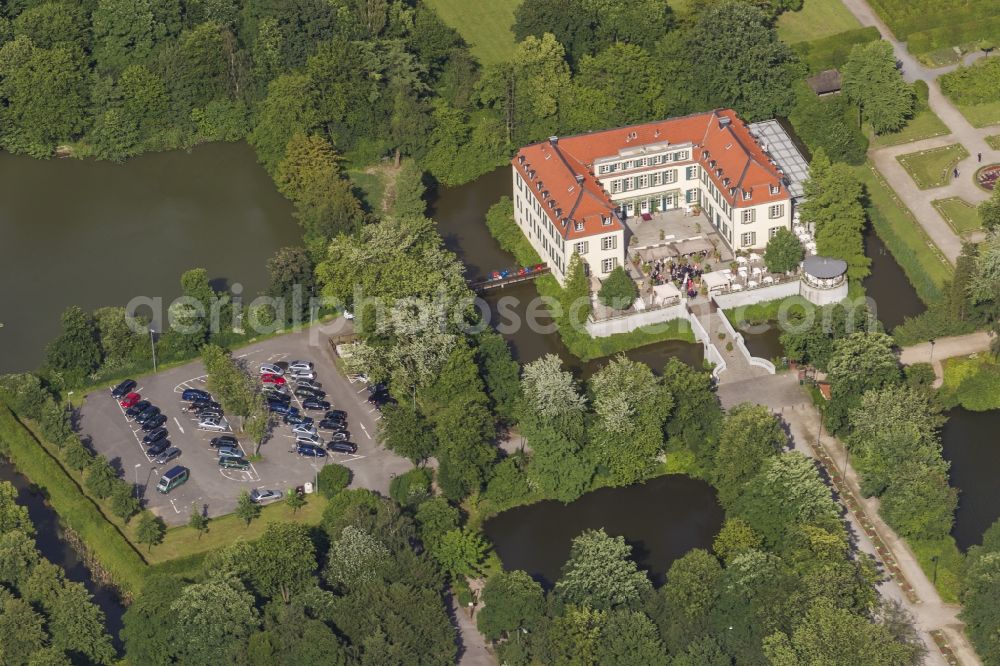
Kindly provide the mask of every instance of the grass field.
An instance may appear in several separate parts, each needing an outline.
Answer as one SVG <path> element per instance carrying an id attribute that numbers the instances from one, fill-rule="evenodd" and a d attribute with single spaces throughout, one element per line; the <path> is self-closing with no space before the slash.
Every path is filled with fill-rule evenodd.
<path id="1" fill-rule="evenodd" d="M 874 147 L 882 147 L 891 146 L 918 141 L 937 136 L 941 136 L 949 133 L 949 129 L 927 105 L 926 102 L 918 102 L 918 107 L 914 116 L 900 132 L 876 135 L 869 128 L 867 132 Z"/>
<path id="2" fill-rule="evenodd" d="M 805 0 L 802 11 L 784 12 L 778 20 L 778 30 L 779 38 L 790 44 L 818 39 L 860 27 L 860 24 L 840 0 Z"/>
<path id="3" fill-rule="evenodd" d="M 868 215 L 875 230 L 902 268 L 922 300 L 928 304 L 938 301 L 942 298 L 944 286 L 952 278 L 953 268 L 923 229 L 910 211 L 871 164 L 867 163 L 855 169 L 856 176 L 865 184 L 869 197 Z"/>
<path id="4" fill-rule="evenodd" d="M 434 9 L 445 23 L 457 30 L 471 47 L 473 53 L 484 66 L 509 59 L 515 46 L 514 36 L 512 30 L 515 8 L 520 5 L 521 0 L 489 0 L 481 2 L 473 2 L 469 0 L 427 0 L 428 5 Z"/>
<path id="5" fill-rule="evenodd" d="M 964 105 L 960 104 L 956 105 L 960 111 L 973 126 L 978 128 L 987 127 L 993 125 L 1000 125 L 1000 101 L 970 105 Z"/>
<path id="6" fill-rule="evenodd" d="M 952 170 L 957 163 L 969 155 L 967 150 L 961 144 L 953 144 L 947 146 L 901 155 L 896 158 L 910 175 L 920 189 L 929 189 L 942 186 L 948 183 L 952 176 Z"/>
<path id="7" fill-rule="evenodd" d="M 1000 134 L 995 135 L 991 135 L 986 137 L 986 142 L 991 148 L 996 150 L 1000 150 Z"/>
<path id="8" fill-rule="evenodd" d="M 939 213 L 957 234 L 961 235 L 983 228 L 976 207 L 968 202 L 958 197 L 952 197 L 933 201 L 932 204 Z"/>

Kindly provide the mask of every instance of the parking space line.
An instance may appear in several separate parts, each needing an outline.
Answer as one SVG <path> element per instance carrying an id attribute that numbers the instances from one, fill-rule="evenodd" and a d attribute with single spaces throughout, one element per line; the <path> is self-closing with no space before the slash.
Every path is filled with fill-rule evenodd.
<path id="1" fill-rule="evenodd" d="M 361 428 L 364 432 L 367 437 L 371 440 L 372 438 L 370 434 L 368 432 L 364 424 L 362 423 L 360 424 L 359 424 Z"/>
<path id="2" fill-rule="evenodd" d="M 176 416 L 173 418 L 178 428 L 183 435 L 185 432 L 179 421 Z"/>
<path id="3" fill-rule="evenodd" d="M 173 509 L 174 509 L 175 513 L 180 514 L 181 512 L 177 507 L 175 503 L 176 499 L 172 499 L 168 501 Z"/>

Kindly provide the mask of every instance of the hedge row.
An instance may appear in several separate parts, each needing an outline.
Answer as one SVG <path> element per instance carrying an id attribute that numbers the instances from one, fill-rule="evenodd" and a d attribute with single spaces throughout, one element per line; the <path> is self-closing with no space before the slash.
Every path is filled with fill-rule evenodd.
<path id="1" fill-rule="evenodd" d="M 990 17 L 977 18 L 963 23 L 945 25 L 923 31 L 911 33 L 907 39 L 907 48 L 913 53 L 925 53 L 938 49 L 976 42 L 986 39 L 997 40 L 1000 35 L 1000 15 Z"/>
<path id="2" fill-rule="evenodd" d="M 0 402 L 0 451 L 11 460 L 16 469 L 42 490 L 48 502 L 66 525 L 78 534 L 101 567 L 126 597 L 140 592 L 147 567 L 141 555 L 103 514 L 63 468 L 19 421 L 5 403 Z"/>
<path id="3" fill-rule="evenodd" d="M 1000 15 L 1000 6 L 988 0 L 973 1 L 965 0 L 871 0 L 870 3 L 899 39 L 905 40 L 915 33 L 922 32 L 959 24 L 970 24 Z"/>
<path id="4" fill-rule="evenodd" d="M 877 28 L 870 26 L 838 33 L 821 39 L 794 44 L 793 48 L 807 67 L 810 74 L 833 68 L 839 68 L 846 62 L 854 45 L 867 43 L 881 38 Z"/>

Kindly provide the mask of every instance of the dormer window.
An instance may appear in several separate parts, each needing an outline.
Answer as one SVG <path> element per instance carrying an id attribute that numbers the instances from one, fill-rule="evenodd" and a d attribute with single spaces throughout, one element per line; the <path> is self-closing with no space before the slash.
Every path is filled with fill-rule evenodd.
<path id="1" fill-rule="evenodd" d="M 751 190 L 747 190 L 743 192 L 743 199 L 746 200 L 750 200 L 752 195 Z"/>
<path id="2" fill-rule="evenodd" d="M 780 191 L 780 187 L 777 185 L 771 185 L 770 188 L 770 192 L 773 196 L 774 195 L 778 194 Z"/>
<path id="3" fill-rule="evenodd" d="M 580 221 L 576 221 L 574 225 L 574 229 L 578 232 L 583 231 L 584 227 L 584 223 Z"/>
<path id="4" fill-rule="evenodd" d="M 612 222 L 611 218 L 609 217 L 603 217 L 602 215 L 602 225 L 605 226 L 610 226 Z"/>
<path id="5" fill-rule="evenodd" d="M 523 154 L 519 155 L 518 156 L 518 160 L 519 164 L 523 165 L 525 161 L 525 158 Z"/>

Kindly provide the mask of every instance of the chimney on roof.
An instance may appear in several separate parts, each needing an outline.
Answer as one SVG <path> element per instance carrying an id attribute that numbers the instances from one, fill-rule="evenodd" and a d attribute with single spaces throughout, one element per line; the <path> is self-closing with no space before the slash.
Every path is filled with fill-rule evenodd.
<path id="1" fill-rule="evenodd" d="M 554 135 L 549 137 L 549 140 L 550 144 L 554 146 L 557 145 L 559 137 Z"/>
<path id="2" fill-rule="evenodd" d="M 722 115 L 719 119 L 719 126 L 721 130 L 731 125 L 731 118 Z"/>

